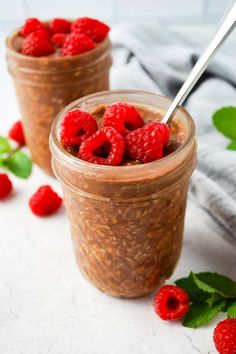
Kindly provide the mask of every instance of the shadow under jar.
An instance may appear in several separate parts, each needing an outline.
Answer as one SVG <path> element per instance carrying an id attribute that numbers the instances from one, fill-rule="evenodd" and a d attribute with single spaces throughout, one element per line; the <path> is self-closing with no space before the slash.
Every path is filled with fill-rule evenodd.
<path id="1" fill-rule="evenodd" d="M 150 293 L 162 284 L 172 273 L 180 256 L 187 194 L 190 177 L 195 167 L 196 156 L 195 128 L 192 118 L 183 108 L 179 109 L 171 123 L 170 145 L 175 146 L 174 150 L 170 152 L 162 159 L 151 163 L 128 166 L 103 166 L 85 162 L 67 152 L 62 146 L 59 140 L 59 132 L 61 121 L 66 112 L 72 109 L 78 108 L 85 111 L 94 112 L 99 105 L 107 105 L 117 102 L 124 102 L 135 105 L 140 111 L 148 112 L 148 121 L 158 119 L 163 115 L 171 101 L 167 98 L 146 92 L 138 91 L 112 91 L 85 97 L 76 101 L 65 108 L 57 117 L 52 126 L 50 141 L 53 169 L 63 188 L 67 213 L 70 221 L 76 259 L 83 274 L 99 289 L 113 296 L 129 298 L 141 297 Z M 180 133 L 176 142 L 176 131 Z"/>
<path id="2" fill-rule="evenodd" d="M 102 43 L 98 44 L 96 48 L 83 54 L 67 57 L 61 57 L 55 54 L 42 57 L 33 57 L 24 55 L 20 53 L 22 41 L 19 36 L 19 29 L 8 37 L 7 42 L 7 55 L 8 69 L 13 78 L 23 122 L 23 126 L 27 144 L 31 152 L 34 161 L 48 174 L 52 174 L 51 163 L 51 156 L 48 142 L 50 131 L 52 121 L 61 109 L 71 102 L 80 97 L 93 93 L 109 89 L 109 71 L 112 63 L 111 56 L 111 43 L 108 37 Z"/>

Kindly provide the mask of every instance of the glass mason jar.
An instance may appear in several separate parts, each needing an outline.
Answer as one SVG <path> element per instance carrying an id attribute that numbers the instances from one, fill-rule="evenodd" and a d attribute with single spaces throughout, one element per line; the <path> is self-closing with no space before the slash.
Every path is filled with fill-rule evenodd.
<path id="1" fill-rule="evenodd" d="M 63 188 L 67 213 L 70 221 L 76 259 L 83 274 L 99 289 L 111 295 L 119 297 L 132 298 L 143 296 L 149 294 L 162 284 L 172 273 L 180 256 L 182 241 L 187 193 L 190 177 L 195 167 L 196 155 L 195 127 L 191 116 L 181 107 L 175 115 L 187 131 L 185 142 L 175 151 L 165 158 L 151 163 L 128 166 L 104 166 L 85 162 L 68 153 L 61 145 L 58 137 L 61 120 L 67 111 L 77 108 L 91 112 L 101 104 L 108 105 L 117 102 L 124 102 L 153 110 L 157 108 L 163 113 L 171 103 L 169 99 L 153 93 L 138 91 L 111 91 L 88 96 L 78 100 L 67 106 L 57 117 L 53 123 L 50 138 L 53 171 L 61 183 Z"/>
<path id="2" fill-rule="evenodd" d="M 42 57 L 33 57 L 24 55 L 19 52 L 21 45 L 19 34 L 19 29 L 10 35 L 7 40 L 7 55 L 8 69 L 13 78 L 22 117 L 25 136 L 27 144 L 31 152 L 34 161 L 47 173 L 52 174 L 51 165 L 51 156 L 48 141 L 52 121 L 61 109 L 71 102 L 80 97 L 93 93 L 109 89 L 109 71 L 112 63 L 111 56 L 111 41 L 107 38 L 93 50 L 86 53 L 75 56 L 67 57 L 61 57 L 53 55 Z"/>

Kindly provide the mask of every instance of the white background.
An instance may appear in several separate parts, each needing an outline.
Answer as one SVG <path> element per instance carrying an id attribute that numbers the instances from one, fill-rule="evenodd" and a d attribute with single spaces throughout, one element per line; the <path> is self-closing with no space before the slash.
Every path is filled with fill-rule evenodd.
<path id="1" fill-rule="evenodd" d="M 97 17 L 110 23 L 114 23 L 122 21 L 145 20 L 155 20 L 182 24 L 190 24 L 215 22 L 224 14 L 226 9 L 234 0 L 0 0 L 0 28 L 4 28 L 8 29 L 21 24 L 23 19 L 27 17 L 32 16 L 43 18 L 49 18 L 57 16 L 69 17 L 73 18 L 83 16 Z"/>

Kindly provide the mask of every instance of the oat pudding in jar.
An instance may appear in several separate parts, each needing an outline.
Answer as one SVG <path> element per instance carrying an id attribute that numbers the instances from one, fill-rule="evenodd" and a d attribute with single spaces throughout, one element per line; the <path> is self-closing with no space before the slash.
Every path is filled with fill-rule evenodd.
<path id="1" fill-rule="evenodd" d="M 7 39 L 7 61 L 8 69 L 13 78 L 14 84 L 23 122 L 23 126 L 27 144 L 31 152 L 34 161 L 47 173 L 52 174 L 51 163 L 51 156 L 48 141 L 52 121 L 61 109 L 71 102 L 80 97 L 93 93 L 109 89 L 109 73 L 111 65 L 111 43 L 108 35 L 109 27 L 100 21 L 89 18 L 79 18 L 74 21 L 63 19 L 53 19 L 48 22 L 42 22 L 35 18 L 27 19 L 22 27 L 12 32 Z"/>
<path id="2" fill-rule="evenodd" d="M 171 276 L 181 253 L 185 211 L 189 181 L 195 166 L 196 156 L 195 127 L 191 117 L 182 107 L 178 110 L 169 127 L 160 123 L 161 118 L 170 104 L 170 100 L 157 94 L 139 91 L 111 91 L 88 96 L 78 100 L 69 105 L 58 115 L 53 124 L 50 139 L 53 169 L 63 188 L 67 212 L 70 222 L 76 259 L 80 269 L 87 279 L 99 289 L 113 296 L 129 298 L 141 297 L 152 292 Z"/>

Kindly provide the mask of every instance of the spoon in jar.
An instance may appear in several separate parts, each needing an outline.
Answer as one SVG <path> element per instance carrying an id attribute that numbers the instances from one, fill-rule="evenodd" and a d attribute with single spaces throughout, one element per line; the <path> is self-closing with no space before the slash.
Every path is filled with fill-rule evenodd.
<path id="1" fill-rule="evenodd" d="M 221 46 L 233 30 L 236 24 L 236 1 L 224 20 L 208 47 L 198 60 L 184 83 L 180 89 L 177 95 L 166 112 L 162 120 L 162 123 L 167 123 L 175 111 L 184 101 L 187 97 L 198 80 L 206 69 L 213 58 Z"/>

